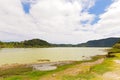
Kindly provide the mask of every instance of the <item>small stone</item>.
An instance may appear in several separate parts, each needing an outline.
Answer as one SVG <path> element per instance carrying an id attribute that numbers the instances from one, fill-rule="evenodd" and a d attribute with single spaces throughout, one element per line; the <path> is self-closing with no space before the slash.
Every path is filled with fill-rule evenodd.
<path id="1" fill-rule="evenodd" d="M 52 74 L 52 77 L 55 77 L 56 75 L 57 74 Z"/>

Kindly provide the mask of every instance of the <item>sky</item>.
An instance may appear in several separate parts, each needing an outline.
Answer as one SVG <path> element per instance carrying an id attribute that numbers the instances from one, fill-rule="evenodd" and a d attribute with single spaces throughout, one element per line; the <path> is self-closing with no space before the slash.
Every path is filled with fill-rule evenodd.
<path id="1" fill-rule="evenodd" d="M 90 40 L 94 40 L 112 37 L 120 37 L 120 0 L 0 0 L 0 40 L 3 41 L 21 41 L 36 38 L 42 39 L 47 41 L 51 43 L 63 44 L 73 44 L 82 43 Z"/>

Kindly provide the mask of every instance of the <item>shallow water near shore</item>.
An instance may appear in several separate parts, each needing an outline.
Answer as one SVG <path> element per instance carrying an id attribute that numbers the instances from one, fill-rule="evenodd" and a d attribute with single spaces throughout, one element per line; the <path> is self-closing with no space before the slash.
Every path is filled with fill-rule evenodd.
<path id="1" fill-rule="evenodd" d="M 75 48 L 71 47 L 63 48 L 59 47 L 57 48 L 4 48 L 0 49 L 0 65 L 9 64 L 19 63 L 20 64 L 38 63 L 38 62 L 46 60 L 48 61 L 50 60 L 51 62 L 62 61 L 76 61 L 81 60 L 90 59 L 91 56 L 100 55 L 104 55 L 108 53 L 104 50 L 109 48 L 97 48 L 91 47 L 93 48 L 87 47 L 88 48 L 84 47 L 81 48 L 77 47 Z"/>

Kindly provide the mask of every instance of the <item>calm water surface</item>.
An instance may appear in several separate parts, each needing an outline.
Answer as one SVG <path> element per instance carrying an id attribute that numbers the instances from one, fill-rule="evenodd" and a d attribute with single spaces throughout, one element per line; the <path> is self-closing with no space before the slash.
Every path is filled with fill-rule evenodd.
<path id="1" fill-rule="evenodd" d="M 108 48 L 2 48 L 4 49 L 0 49 L 0 65 L 7 64 L 20 63 L 24 64 L 25 63 L 36 63 L 39 61 L 37 60 L 44 59 L 49 59 L 51 61 L 58 61 L 73 60 L 79 60 L 88 59 L 92 56 L 99 55 L 107 54 L 108 53 L 103 50 Z M 83 57 L 84 56 L 86 57 Z"/>

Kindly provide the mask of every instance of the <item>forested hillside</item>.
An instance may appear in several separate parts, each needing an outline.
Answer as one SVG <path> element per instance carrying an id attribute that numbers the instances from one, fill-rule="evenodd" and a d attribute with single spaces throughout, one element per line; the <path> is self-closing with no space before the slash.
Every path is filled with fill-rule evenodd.
<path id="1" fill-rule="evenodd" d="M 0 42 L 0 47 L 3 48 L 25 48 L 38 47 L 50 47 L 52 45 L 46 41 L 38 39 L 33 39 L 31 40 L 27 40 L 19 42 Z"/>
<path id="2" fill-rule="evenodd" d="M 117 42 L 120 40 L 120 38 L 107 38 L 105 39 L 95 40 L 89 41 L 86 43 L 78 44 L 77 46 L 91 47 L 111 47 Z"/>

